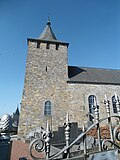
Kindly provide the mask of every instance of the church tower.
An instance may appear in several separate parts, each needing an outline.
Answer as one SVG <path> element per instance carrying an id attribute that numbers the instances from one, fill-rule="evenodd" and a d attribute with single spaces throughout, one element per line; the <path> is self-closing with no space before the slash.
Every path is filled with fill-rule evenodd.
<path id="1" fill-rule="evenodd" d="M 52 129 L 57 129 L 58 126 L 63 125 L 64 119 L 68 109 L 67 98 L 67 91 L 68 69 L 68 57 L 67 53 L 68 49 L 68 43 L 57 40 L 57 39 L 52 30 L 50 21 L 48 21 L 43 31 L 39 37 L 39 38 L 35 39 L 31 38 L 28 38 L 28 53 L 26 65 L 26 72 L 25 77 L 23 94 L 21 104 L 20 118 L 19 125 L 18 134 L 23 137 L 27 135 L 31 130 L 41 126 L 46 128 L 46 121 L 48 120 L 51 125 Z"/>

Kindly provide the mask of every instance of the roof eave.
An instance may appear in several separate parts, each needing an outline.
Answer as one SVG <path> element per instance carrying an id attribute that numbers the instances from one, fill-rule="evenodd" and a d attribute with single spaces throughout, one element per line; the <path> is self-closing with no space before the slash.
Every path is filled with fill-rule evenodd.
<path id="1" fill-rule="evenodd" d="M 69 44 L 69 43 L 64 42 L 56 40 L 51 40 L 53 41 L 49 40 L 39 39 L 31 38 L 27 38 L 27 42 L 31 41 L 32 42 L 37 42 L 48 43 L 57 44 L 66 45 L 68 48 Z"/>
<path id="2" fill-rule="evenodd" d="M 91 84 L 104 85 L 120 85 L 120 82 L 116 83 L 117 82 L 94 82 L 84 81 L 80 81 L 68 80 L 67 83 L 73 83 L 86 84 Z"/>

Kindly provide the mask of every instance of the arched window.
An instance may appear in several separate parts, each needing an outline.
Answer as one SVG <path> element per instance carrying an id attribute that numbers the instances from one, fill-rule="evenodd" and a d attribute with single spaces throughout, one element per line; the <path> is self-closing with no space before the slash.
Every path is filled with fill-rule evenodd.
<path id="1" fill-rule="evenodd" d="M 113 113 L 117 113 L 117 109 L 116 105 L 115 94 L 112 98 L 113 111 Z"/>
<path id="2" fill-rule="evenodd" d="M 94 117 L 90 114 L 94 113 L 94 111 L 93 106 L 96 99 L 96 96 L 92 95 L 91 94 L 88 98 L 89 108 L 89 120 L 92 121 Z"/>
<path id="3" fill-rule="evenodd" d="M 96 97 L 97 96 L 91 95 L 88 97 L 89 109 L 89 113 L 93 113 L 94 111 L 93 107 Z"/>
<path id="4" fill-rule="evenodd" d="M 45 103 L 44 110 L 44 115 L 51 115 L 51 102 L 50 101 L 46 101 Z"/>

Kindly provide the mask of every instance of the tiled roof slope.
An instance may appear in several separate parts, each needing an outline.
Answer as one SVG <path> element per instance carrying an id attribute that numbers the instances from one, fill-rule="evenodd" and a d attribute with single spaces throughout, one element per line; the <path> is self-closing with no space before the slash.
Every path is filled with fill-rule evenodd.
<path id="1" fill-rule="evenodd" d="M 85 83 L 102 84 L 112 84 L 116 85 L 120 84 L 120 70 L 109 69 L 105 69 L 91 68 L 82 67 L 72 66 L 68 66 L 68 74 L 70 81 L 69 79 L 68 84 L 69 82 L 80 83 Z"/>

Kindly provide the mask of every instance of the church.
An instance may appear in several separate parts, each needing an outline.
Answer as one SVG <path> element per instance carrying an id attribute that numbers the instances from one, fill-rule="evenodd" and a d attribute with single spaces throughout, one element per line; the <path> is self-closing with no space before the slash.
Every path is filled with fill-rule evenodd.
<path id="1" fill-rule="evenodd" d="M 55 35 L 51 27 L 50 21 L 48 21 L 43 31 L 38 38 L 27 38 L 28 46 L 28 52 L 26 65 L 26 69 L 22 99 L 18 132 L 19 136 L 24 137 L 32 130 L 36 128 L 41 126 L 46 128 L 46 122 L 48 121 L 52 129 L 53 130 L 57 130 L 58 127 L 63 125 L 65 121 L 66 114 L 69 113 L 71 123 L 72 122 L 78 122 L 78 126 L 80 127 L 84 124 L 87 125 L 88 121 L 92 121 L 94 113 L 93 106 L 95 99 L 99 107 L 100 117 L 106 117 L 106 112 L 105 107 L 103 102 L 105 93 L 107 95 L 109 100 L 110 100 L 111 114 L 117 114 L 117 110 L 115 102 L 115 92 L 120 96 L 120 70 L 104 69 L 83 67 L 77 66 L 68 66 L 68 51 L 69 43 L 58 40 Z"/>

